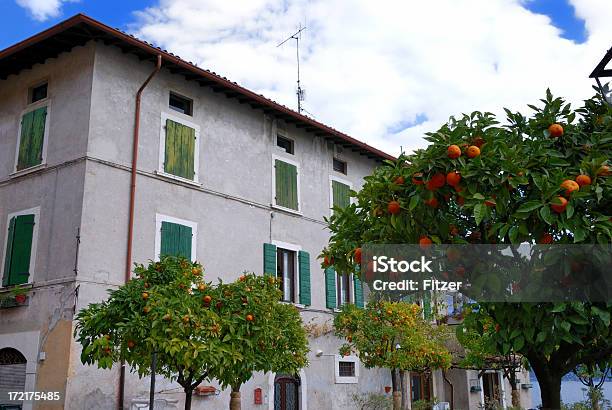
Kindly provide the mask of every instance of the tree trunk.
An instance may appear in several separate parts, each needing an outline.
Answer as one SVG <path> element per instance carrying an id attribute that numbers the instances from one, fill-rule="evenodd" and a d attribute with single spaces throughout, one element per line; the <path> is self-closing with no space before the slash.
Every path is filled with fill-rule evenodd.
<path id="1" fill-rule="evenodd" d="M 399 370 L 400 387 L 401 395 L 401 408 L 402 410 L 406 410 L 408 409 L 406 401 L 406 394 L 405 375 L 405 371 L 403 370 Z"/>
<path id="2" fill-rule="evenodd" d="M 193 389 L 185 389 L 185 401 L 184 410 L 191 410 L 191 406 Z"/>
<path id="3" fill-rule="evenodd" d="M 393 398 L 393 410 L 401 410 L 402 399 L 402 395 L 400 389 L 400 381 L 398 377 L 398 373 L 397 369 L 391 369 L 392 384 Z"/>
<path id="4" fill-rule="evenodd" d="M 241 399 L 240 386 L 232 386 L 229 410 L 241 410 Z"/>
<path id="5" fill-rule="evenodd" d="M 520 391 L 518 388 L 518 384 L 516 378 L 516 373 L 513 368 L 512 370 L 511 368 L 510 373 L 509 382 L 511 386 L 511 394 L 512 406 L 515 407 L 520 408 L 521 406 Z"/>
<path id="6" fill-rule="evenodd" d="M 541 392 L 542 410 L 559 410 L 561 407 L 561 381 L 562 375 L 547 367 L 541 363 L 533 363 L 532 366 L 539 383 Z"/>

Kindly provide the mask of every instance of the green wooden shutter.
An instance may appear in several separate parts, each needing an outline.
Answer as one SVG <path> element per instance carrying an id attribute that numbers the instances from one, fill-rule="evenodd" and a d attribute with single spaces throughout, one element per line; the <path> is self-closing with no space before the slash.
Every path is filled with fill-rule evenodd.
<path id="1" fill-rule="evenodd" d="M 264 243 L 263 248 L 263 269 L 264 275 L 267 275 L 275 277 L 276 275 L 276 246 L 272 244 L 268 243 Z"/>
<path id="2" fill-rule="evenodd" d="M 296 166 L 277 159 L 275 162 L 275 172 L 276 190 L 275 195 L 276 201 L 276 205 L 296 210 L 298 210 L 297 170 Z"/>
<path id="3" fill-rule="evenodd" d="M 12 254 L 12 250 L 14 238 L 15 225 L 16 217 L 11 218 L 9 223 L 7 239 L 5 257 L 3 274 L 2 285 L 4 287 L 9 285 L 10 275 L 10 270 Z"/>
<path id="4" fill-rule="evenodd" d="M 333 267 L 329 267 L 325 269 L 325 276 L 326 298 L 326 308 L 333 309 L 337 308 L 336 287 L 336 282 L 335 284 L 336 276 L 335 271 Z"/>
<path id="5" fill-rule="evenodd" d="M 354 303 L 357 307 L 364 308 L 363 288 L 361 280 L 355 275 L 353 275 L 354 289 Z"/>
<path id="6" fill-rule="evenodd" d="M 310 257 L 308 252 L 304 251 L 299 251 L 298 255 L 299 267 L 299 289 L 300 303 L 307 306 L 311 305 L 311 292 L 310 269 Z"/>
<path id="7" fill-rule="evenodd" d="M 192 243 L 193 233 L 191 227 L 169 222 L 163 221 L 161 229 L 161 243 L 160 256 L 167 255 L 176 256 L 180 256 L 191 259 L 192 249 Z"/>
<path id="8" fill-rule="evenodd" d="M 333 205 L 338 207 L 343 208 L 347 207 L 350 203 L 350 187 L 347 185 L 334 180 L 332 180 L 332 191 Z"/>
<path id="9" fill-rule="evenodd" d="M 431 295 L 429 292 L 425 292 L 423 298 L 423 307 L 424 319 L 428 321 L 432 319 L 431 297 Z"/>
<path id="10" fill-rule="evenodd" d="M 35 216 L 31 214 L 29 215 L 21 215 L 11 219 L 9 230 L 9 236 L 10 240 L 7 244 L 7 253 L 5 259 L 5 271 L 3 280 L 3 284 L 10 285 L 17 285 L 29 282 L 30 272 L 30 263 L 32 252 L 33 233 L 35 221 Z"/>
<path id="11" fill-rule="evenodd" d="M 25 169 L 42 163 L 42 156 L 46 118 L 47 114 L 47 107 L 42 107 L 24 114 L 22 118 L 19 150 L 18 157 L 17 170 Z"/>
<path id="12" fill-rule="evenodd" d="M 167 118 L 166 123 L 165 158 L 164 159 L 164 172 L 174 175 L 193 180 L 195 173 L 195 167 L 194 163 L 195 153 L 195 129 L 171 120 Z"/>

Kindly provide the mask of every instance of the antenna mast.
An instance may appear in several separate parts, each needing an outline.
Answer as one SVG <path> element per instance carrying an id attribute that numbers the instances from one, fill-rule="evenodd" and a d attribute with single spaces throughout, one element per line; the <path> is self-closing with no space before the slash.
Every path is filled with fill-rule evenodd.
<path id="1" fill-rule="evenodd" d="M 304 91 L 301 87 L 300 80 L 300 67 L 299 46 L 299 42 L 301 35 L 302 31 L 306 30 L 306 27 L 301 27 L 301 23 L 298 30 L 298 31 L 277 45 L 278 48 L 288 41 L 292 39 L 296 40 L 296 47 L 297 69 L 297 91 L 296 89 L 297 101 L 298 113 L 301 113 L 303 109 L 301 105 L 305 98 Z"/>

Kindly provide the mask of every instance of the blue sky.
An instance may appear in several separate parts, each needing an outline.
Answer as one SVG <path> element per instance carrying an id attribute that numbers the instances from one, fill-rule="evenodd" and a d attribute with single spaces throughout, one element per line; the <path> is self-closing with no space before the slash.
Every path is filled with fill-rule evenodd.
<path id="1" fill-rule="evenodd" d="M 86 14 L 111 26 L 127 29 L 129 24 L 136 21 L 132 12 L 156 5 L 157 0 L 81 0 L 77 2 L 66 2 L 61 5 L 61 14 L 56 17 L 51 17 L 43 21 L 37 21 L 26 8 L 19 6 L 15 0 L 2 0 L 2 12 L 0 16 L 0 50 L 11 45 L 51 26 L 79 12 Z M 565 0 L 532 0 L 525 2 L 525 8 L 535 13 L 546 15 L 551 18 L 554 25 L 563 31 L 563 37 L 582 44 L 586 38 L 586 32 L 583 20 L 576 18 L 573 7 Z"/>

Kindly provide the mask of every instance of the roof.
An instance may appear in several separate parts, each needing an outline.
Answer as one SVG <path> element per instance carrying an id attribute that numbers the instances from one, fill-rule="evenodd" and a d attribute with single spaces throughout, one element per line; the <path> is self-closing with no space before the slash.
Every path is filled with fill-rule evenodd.
<path id="1" fill-rule="evenodd" d="M 603 58 L 598 64 L 589 77 L 589 78 L 608 77 L 612 77 L 612 69 L 605 69 L 606 65 L 612 60 L 612 48 L 610 48 L 604 56 Z"/>
<path id="2" fill-rule="evenodd" d="M 46 59 L 55 57 L 62 52 L 70 51 L 75 46 L 83 45 L 92 40 L 102 41 L 104 44 L 119 47 L 123 52 L 135 55 L 141 60 L 155 62 L 158 55 L 162 55 L 162 66 L 174 74 L 180 75 L 205 87 L 211 87 L 213 91 L 221 93 L 230 98 L 235 98 L 242 104 L 247 103 L 254 109 L 259 109 L 271 116 L 275 117 L 313 134 L 321 137 L 375 160 L 394 159 L 394 157 L 352 137 L 241 86 L 213 72 L 201 68 L 169 52 L 121 31 L 110 27 L 83 14 L 78 14 L 58 24 L 29 38 L 0 51 L 0 80 L 6 79 L 9 75 L 18 73 L 22 70 L 27 69 L 38 63 L 43 63 Z"/>

